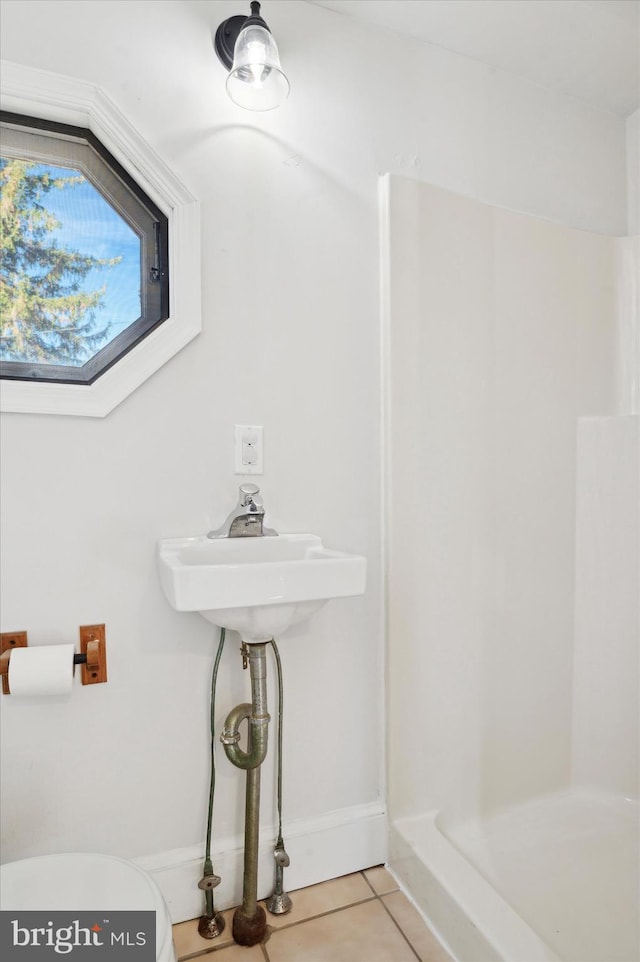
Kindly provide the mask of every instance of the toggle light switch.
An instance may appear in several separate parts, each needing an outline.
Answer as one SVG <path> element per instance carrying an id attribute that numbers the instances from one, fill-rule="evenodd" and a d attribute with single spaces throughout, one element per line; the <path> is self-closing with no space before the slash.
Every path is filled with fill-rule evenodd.
<path id="1" fill-rule="evenodd" d="M 263 474 L 263 426 L 235 425 L 234 470 L 236 474 L 245 475 L 252 475 Z"/>

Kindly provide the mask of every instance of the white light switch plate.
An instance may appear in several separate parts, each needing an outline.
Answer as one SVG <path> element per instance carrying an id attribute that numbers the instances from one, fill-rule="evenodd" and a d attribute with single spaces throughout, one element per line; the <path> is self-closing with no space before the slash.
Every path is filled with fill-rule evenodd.
<path id="1" fill-rule="evenodd" d="M 234 473 L 242 475 L 263 475 L 263 427 L 254 425 L 235 425 L 234 464 Z"/>

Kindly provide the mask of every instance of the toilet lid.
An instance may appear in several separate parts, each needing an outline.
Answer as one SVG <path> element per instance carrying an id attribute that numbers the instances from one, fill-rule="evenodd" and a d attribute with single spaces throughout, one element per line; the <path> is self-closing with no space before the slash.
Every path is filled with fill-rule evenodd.
<path id="1" fill-rule="evenodd" d="M 171 934 L 167 908 L 160 890 L 152 879 L 133 863 L 112 856 L 84 853 L 74 853 L 33 857 L 0 866 L 0 910 L 86 911 L 153 910 L 156 914 L 156 954 L 160 957 L 160 951 Z"/>

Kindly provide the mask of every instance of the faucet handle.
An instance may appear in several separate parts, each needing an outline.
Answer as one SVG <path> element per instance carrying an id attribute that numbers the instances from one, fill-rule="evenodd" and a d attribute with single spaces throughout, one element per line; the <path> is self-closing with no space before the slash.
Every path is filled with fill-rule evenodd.
<path id="1" fill-rule="evenodd" d="M 240 506 L 247 506 L 252 503 L 256 503 L 255 498 L 259 494 L 260 489 L 257 485 L 250 483 L 246 483 L 239 486 L 240 502 Z"/>

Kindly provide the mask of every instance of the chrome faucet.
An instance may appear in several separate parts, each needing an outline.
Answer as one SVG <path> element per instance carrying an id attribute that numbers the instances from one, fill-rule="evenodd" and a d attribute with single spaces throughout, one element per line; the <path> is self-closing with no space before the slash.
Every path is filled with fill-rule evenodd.
<path id="1" fill-rule="evenodd" d="M 247 483 L 240 486 L 239 491 L 239 503 L 229 515 L 221 527 L 208 533 L 207 537 L 211 539 L 248 537 L 277 536 L 277 531 L 263 527 L 264 511 L 262 499 L 259 494 L 260 490 L 257 485 Z"/>

